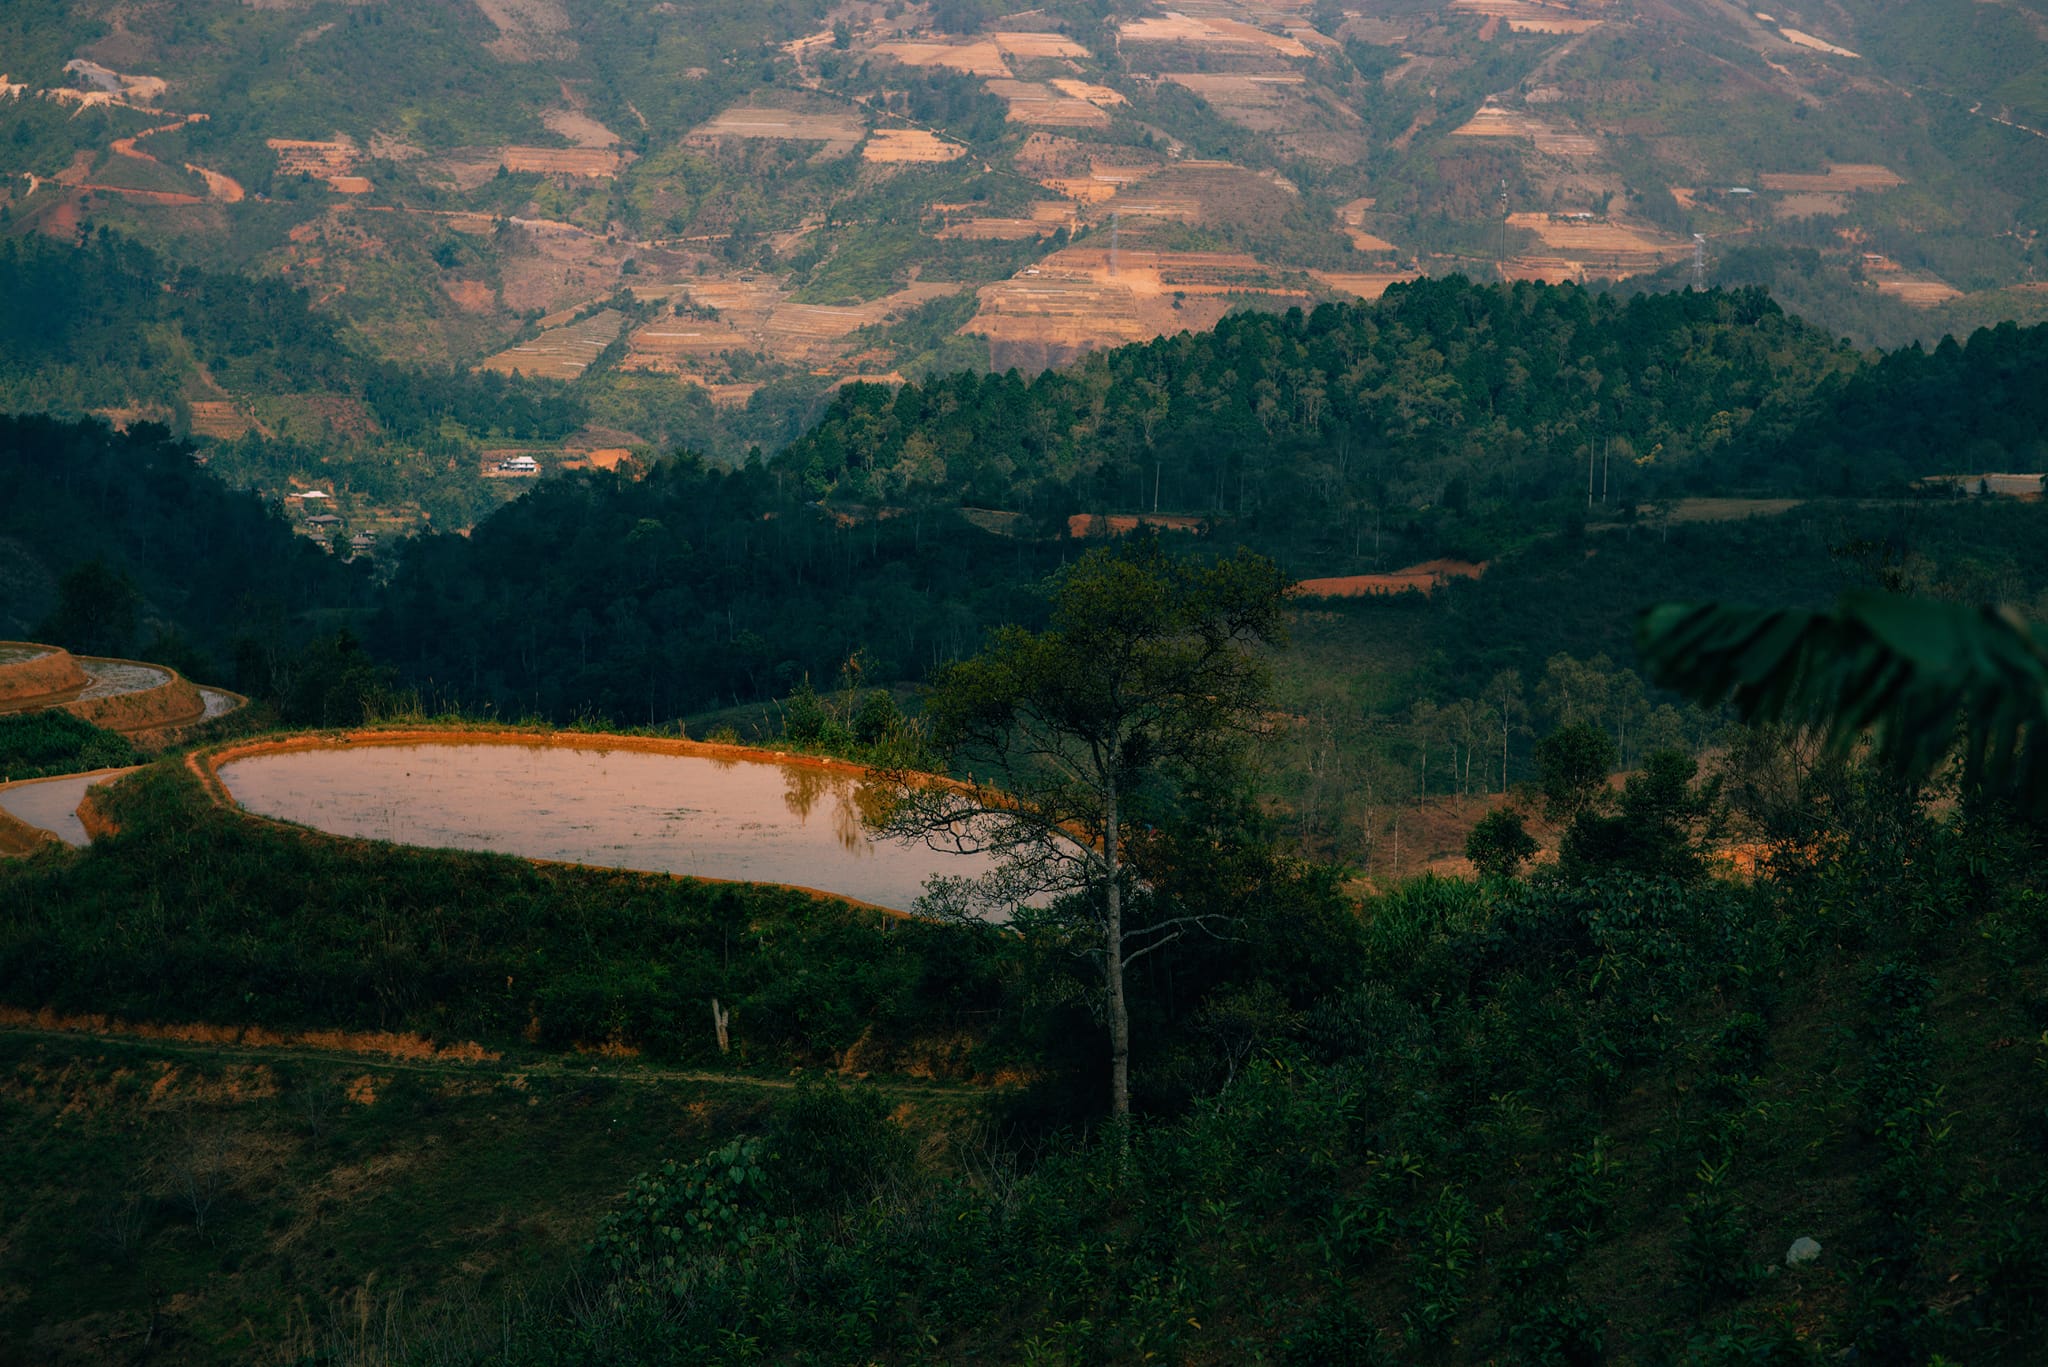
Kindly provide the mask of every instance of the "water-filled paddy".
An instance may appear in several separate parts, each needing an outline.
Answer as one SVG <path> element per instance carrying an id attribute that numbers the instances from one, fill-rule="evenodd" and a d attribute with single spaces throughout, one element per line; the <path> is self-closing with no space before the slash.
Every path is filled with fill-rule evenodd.
<path id="1" fill-rule="evenodd" d="M 76 812 L 89 787 L 131 773 L 133 769 L 119 769 L 84 775 L 72 775 L 22 782 L 0 789 L 0 808 L 26 824 L 52 833 L 70 846 L 83 846 L 89 842 L 89 837 Z"/>
<path id="2" fill-rule="evenodd" d="M 986 859 L 869 839 L 861 824 L 862 803 L 872 801 L 858 776 L 811 765 L 648 752 L 508 744 L 421 743 L 347 746 L 253 755 L 221 764 L 218 774 L 234 799 L 248 811 L 338 835 L 717 879 L 790 884 L 896 909 L 910 909 L 929 876 L 973 877 L 988 870 Z"/>

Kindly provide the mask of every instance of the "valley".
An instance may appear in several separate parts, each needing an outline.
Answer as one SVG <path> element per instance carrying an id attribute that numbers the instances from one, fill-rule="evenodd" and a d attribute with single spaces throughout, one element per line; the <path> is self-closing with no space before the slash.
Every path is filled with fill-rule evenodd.
<path id="1" fill-rule="evenodd" d="M 1756 9 L 1738 0 L 853 0 L 192 0 L 13 0 L 0 14 L 0 934 L 0 1360 L 58 1364 L 1061 1363 L 2032 1367 L 2048 1325 L 2048 288 L 2048 23 L 2035 0 Z"/>

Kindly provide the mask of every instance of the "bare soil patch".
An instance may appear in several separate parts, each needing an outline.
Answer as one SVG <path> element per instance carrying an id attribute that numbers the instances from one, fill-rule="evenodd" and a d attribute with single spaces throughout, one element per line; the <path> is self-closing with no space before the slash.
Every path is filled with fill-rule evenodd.
<path id="1" fill-rule="evenodd" d="M 1294 586 L 1293 593 L 1305 597 L 1338 598 L 1394 594 L 1414 590 L 1426 595 L 1442 584 L 1456 578 L 1478 578 L 1484 574 L 1487 564 L 1443 559 L 1436 559 L 1388 573 L 1312 579 L 1301 581 Z"/>
<path id="2" fill-rule="evenodd" d="M 1791 28 L 1780 28 L 1780 33 L 1787 41 L 1801 47 L 1843 57 L 1860 59 L 1861 54 L 1854 51 L 1828 42 L 1816 36 Z"/>

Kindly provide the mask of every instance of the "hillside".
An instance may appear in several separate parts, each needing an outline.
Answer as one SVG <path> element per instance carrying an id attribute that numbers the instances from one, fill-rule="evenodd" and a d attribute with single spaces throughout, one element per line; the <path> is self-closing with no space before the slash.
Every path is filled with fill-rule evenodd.
<path id="1" fill-rule="evenodd" d="M 1367 297 L 1416 274 L 1580 281 L 1619 288 L 1762 284 L 1834 335 L 1891 346 L 2043 314 L 2037 222 L 2048 171 L 2044 20 L 2025 3 L 1868 6 L 1770 14 L 1692 0 L 1630 0 L 1562 7 L 1503 0 L 1264 7 L 1232 0 L 1172 10 L 1150 0 L 1010 12 L 984 4 L 629 7 L 589 0 L 512 5 L 251 6 L 216 0 L 168 11 L 29 0 L 8 19 L 9 97 L 0 107 L 0 209 L 9 225 L 69 240 L 104 226 L 158 245 L 175 261 L 293 280 L 363 352 L 398 361 L 582 377 L 602 425 L 663 445 L 680 438 L 731 455 L 792 437 L 835 383 L 980 367 L 1033 371 L 1084 352 L 1210 326 L 1227 312 Z M 267 390 L 231 385 L 204 401 L 249 406 Z"/>

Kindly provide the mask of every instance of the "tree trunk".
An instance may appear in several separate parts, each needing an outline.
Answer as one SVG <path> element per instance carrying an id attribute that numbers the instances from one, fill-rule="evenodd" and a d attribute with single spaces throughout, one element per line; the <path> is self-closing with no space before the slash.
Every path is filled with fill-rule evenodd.
<path id="1" fill-rule="evenodd" d="M 1127 1136 L 1129 1113 L 1129 1026 L 1123 978 L 1121 908 L 1119 870 L 1119 832 L 1117 796 L 1113 782 L 1108 788 L 1105 813 L 1104 858 L 1107 879 L 1105 925 L 1105 962 L 1107 1010 L 1111 1047 L 1112 1119 Z"/>

